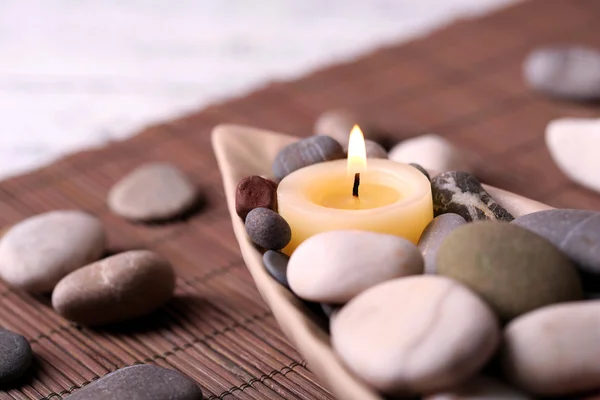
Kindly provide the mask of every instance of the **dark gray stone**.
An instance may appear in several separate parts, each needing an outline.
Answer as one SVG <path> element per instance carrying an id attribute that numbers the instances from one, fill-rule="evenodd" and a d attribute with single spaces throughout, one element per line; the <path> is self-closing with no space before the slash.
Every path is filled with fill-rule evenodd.
<path id="1" fill-rule="evenodd" d="M 477 178 L 470 173 L 459 171 L 452 171 L 439 174 L 431 179 L 434 210 L 436 216 L 446 213 L 455 213 L 461 216 L 468 222 L 479 220 L 496 220 L 511 221 L 515 218 L 494 200 L 485 190 Z"/>
<path id="2" fill-rule="evenodd" d="M 541 211 L 525 215 L 515 219 L 513 223 L 532 231 L 547 239 L 560 249 L 585 272 L 595 274 L 600 274 L 600 213 L 592 211 L 572 209 L 554 209 Z"/>
<path id="3" fill-rule="evenodd" d="M 289 174 L 301 168 L 317 163 L 344 158 L 345 152 L 341 144 L 336 140 L 329 136 L 319 135 L 306 138 L 285 147 L 279 152 L 274 161 L 272 166 L 275 177 L 280 180 Z"/>
<path id="4" fill-rule="evenodd" d="M 579 101 L 595 100 L 600 99 L 600 52 L 594 49 L 578 46 L 572 47 L 546 47 L 537 49 L 531 52 L 524 62 L 523 71 L 526 82 L 535 90 L 556 97 Z"/>
<path id="5" fill-rule="evenodd" d="M 77 391 L 66 399 L 71 400 L 203 400 L 201 388 L 191 379 L 177 371 L 152 365 L 135 365 L 118 370 L 107 375 Z"/>
<path id="6" fill-rule="evenodd" d="M 410 163 L 411 166 L 417 169 L 427 177 L 427 179 L 431 181 L 431 178 L 427 170 L 420 165 L 416 163 Z"/>
<path id="7" fill-rule="evenodd" d="M 6 387 L 25 374 L 31 363 L 32 353 L 30 345 L 26 338 L 18 334 L 5 329 L 0 328 L 0 387 Z"/>
<path id="8" fill-rule="evenodd" d="M 325 303 L 321 303 L 321 307 L 324 314 L 329 318 L 332 318 L 330 317 L 342 307 L 338 305 L 329 304 Z"/>
<path id="9" fill-rule="evenodd" d="M 289 260 L 289 256 L 280 252 L 272 250 L 269 250 L 263 254 L 263 260 L 265 268 L 270 275 L 280 284 L 288 289 L 290 289 L 287 278 L 287 267 Z"/>
<path id="10" fill-rule="evenodd" d="M 277 213 L 269 209 L 263 208 L 256 208 L 248 213 L 245 222 L 246 231 L 252 241 L 259 246 L 271 250 L 279 250 L 285 247 L 291 241 L 291 229 L 287 221 Z"/>
<path id="11" fill-rule="evenodd" d="M 438 216 L 431 221 L 426 227 L 421 236 L 418 243 L 418 247 L 422 254 L 424 259 L 425 269 L 425 273 L 431 274 L 435 274 L 436 270 L 436 262 L 437 252 L 444 240 L 450 232 L 462 225 L 467 223 L 463 217 L 457 214 L 451 213 L 447 213 Z"/>

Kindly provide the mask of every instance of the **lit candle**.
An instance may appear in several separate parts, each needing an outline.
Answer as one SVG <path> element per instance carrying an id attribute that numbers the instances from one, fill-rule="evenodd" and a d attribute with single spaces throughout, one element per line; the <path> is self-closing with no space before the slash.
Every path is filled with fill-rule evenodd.
<path id="1" fill-rule="evenodd" d="M 347 160 L 339 160 L 315 164 L 295 171 L 287 176 L 280 182 L 277 190 L 279 214 L 286 219 L 292 229 L 292 238 L 290 244 L 282 250 L 288 255 L 292 253 L 298 245 L 311 236 L 324 231 L 350 229 L 372 231 L 397 235 L 416 243 L 425 227 L 433 217 L 433 208 L 430 182 L 422 173 L 410 165 L 383 159 L 371 159 L 367 161 L 363 134 L 356 125 L 350 135 Z"/>

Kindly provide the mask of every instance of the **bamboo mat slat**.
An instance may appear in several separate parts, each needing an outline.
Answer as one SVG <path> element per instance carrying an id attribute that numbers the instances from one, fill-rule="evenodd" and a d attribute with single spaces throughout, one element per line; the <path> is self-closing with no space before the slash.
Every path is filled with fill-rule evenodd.
<path id="1" fill-rule="evenodd" d="M 89 329 L 66 321 L 52 311 L 47 297 L 33 296 L 12 289 L 0 281 L 0 325 L 23 334 L 31 341 L 36 357 L 32 375 L 19 387 L 0 393 L 0 399 L 59 399 L 118 368 L 139 363 L 151 363 L 180 370 L 199 382 L 208 399 L 332 399 L 312 374 L 309 367 L 285 339 L 246 271 L 231 229 L 220 178 L 210 143 L 210 131 L 218 123 L 240 123 L 302 136 L 310 135 L 315 118 L 326 109 L 344 107 L 366 116 L 397 140 L 433 131 L 480 156 L 479 175 L 486 182 L 556 206 L 600 210 L 600 196 L 569 181 L 552 162 L 542 138 L 548 120 L 564 116 L 600 117 L 600 106 L 560 102 L 532 93 L 521 80 L 521 63 L 526 54 L 536 46 L 554 43 L 581 43 L 600 47 L 600 2 L 593 0 L 529 0 L 480 18 L 461 21 L 405 44 L 383 48 L 348 63 L 327 67 L 295 81 L 275 82 L 246 96 L 211 106 L 199 112 L 147 128 L 132 139 L 67 156 L 46 167 L 0 182 L 0 229 L 34 214 L 57 209 L 79 208 L 99 216 L 107 227 L 110 253 L 139 248 L 152 249 L 170 260 L 179 271 L 176 296 L 167 306 L 141 321 L 107 329 Z M 105 204 L 106 194 L 113 183 L 139 164 L 149 161 L 168 161 L 178 166 L 194 180 L 204 193 L 205 205 L 202 211 L 178 222 L 153 225 L 133 224 L 111 214 Z"/>

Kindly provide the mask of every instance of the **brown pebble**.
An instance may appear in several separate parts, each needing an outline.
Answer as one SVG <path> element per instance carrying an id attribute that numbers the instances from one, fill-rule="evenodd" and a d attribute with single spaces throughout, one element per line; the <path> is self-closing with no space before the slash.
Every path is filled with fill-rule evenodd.
<path id="1" fill-rule="evenodd" d="M 276 184 L 270 180 L 257 176 L 251 176 L 242 179 L 237 186 L 236 195 L 236 213 L 244 220 L 249 212 L 258 207 L 267 208 L 277 212 L 277 199 Z"/>
<path id="2" fill-rule="evenodd" d="M 252 241 L 257 245 L 263 248 L 273 250 L 279 250 L 285 247 L 291 241 L 291 229 L 286 220 L 277 213 L 267 208 L 256 208 L 249 212 L 246 218 L 245 223 L 246 232 Z"/>

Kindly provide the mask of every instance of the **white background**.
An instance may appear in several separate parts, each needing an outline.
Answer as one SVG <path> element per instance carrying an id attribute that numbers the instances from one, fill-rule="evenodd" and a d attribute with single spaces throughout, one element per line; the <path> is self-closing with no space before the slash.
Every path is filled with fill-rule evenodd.
<path id="1" fill-rule="evenodd" d="M 353 57 L 377 46 L 417 35 L 459 17 L 480 14 L 515 0 L 33 0 L 0 0 L 0 177 L 5 177 L 50 161 L 64 153 L 90 146 L 101 145 L 109 139 L 125 138 L 145 125 L 201 107 L 215 100 L 242 94 L 272 79 L 293 78 L 316 68 Z"/>

